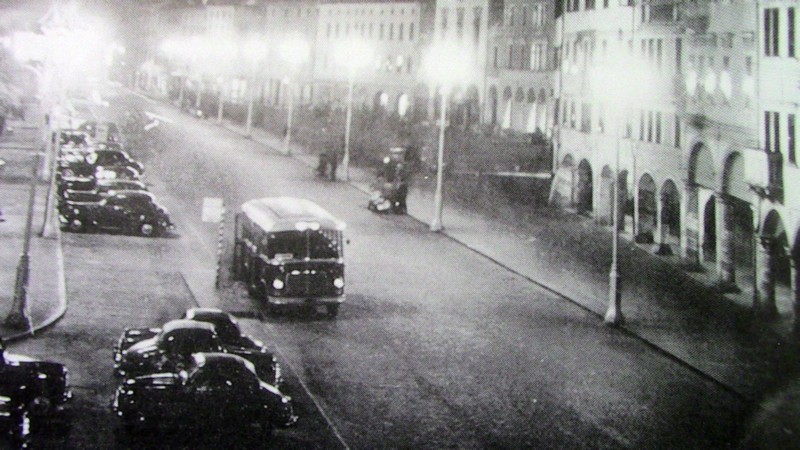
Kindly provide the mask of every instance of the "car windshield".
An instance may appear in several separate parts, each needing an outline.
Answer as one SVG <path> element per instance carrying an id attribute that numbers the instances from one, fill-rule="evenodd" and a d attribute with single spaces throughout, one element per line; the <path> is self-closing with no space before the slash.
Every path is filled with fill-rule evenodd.
<path id="1" fill-rule="evenodd" d="M 272 234 L 269 239 L 267 256 L 271 259 L 299 259 L 308 257 L 312 259 L 333 259 L 338 257 L 338 243 L 336 239 L 332 239 L 324 230 L 308 230 L 300 232 L 281 232 Z"/>

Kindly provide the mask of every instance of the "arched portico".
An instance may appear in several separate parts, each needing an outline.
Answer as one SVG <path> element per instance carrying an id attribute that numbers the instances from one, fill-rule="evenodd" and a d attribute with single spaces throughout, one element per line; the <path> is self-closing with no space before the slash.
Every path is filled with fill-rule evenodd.
<path id="1" fill-rule="evenodd" d="M 789 256 L 788 240 L 782 217 L 776 210 L 772 210 L 767 215 L 762 226 L 762 232 L 759 239 L 756 256 L 758 270 L 756 274 L 756 287 L 753 300 L 753 306 L 756 312 L 767 318 L 772 318 L 778 315 L 776 303 L 775 290 L 777 284 L 789 285 L 791 277 L 791 262 Z"/>
<path id="2" fill-rule="evenodd" d="M 680 245 L 680 236 L 681 232 L 680 221 L 680 194 L 674 181 L 668 179 L 662 185 L 658 195 L 657 210 L 657 222 L 654 240 L 656 247 L 655 251 L 657 255 L 668 256 L 673 254 L 673 246 Z"/>
<path id="3" fill-rule="evenodd" d="M 635 240 L 639 243 L 653 243 L 657 220 L 656 185 L 651 175 L 644 173 L 640 179 L 637 187 L 638 205 L 638 210 L 636 211 L 638 224 L 637 233 Z"/>
<path id="4" fill-rule="evenodd" d="M 577 195 L 575 206 L 579 214 L 591 214 L 593 210 L 593 175 L 591 165 L 588 160 L 583 159 L 578 166 L 576 181 L 577 184 L 575 188 Z"/>
<path id="5" fill-rule="evenodd" d="M 703 234 L 709 227 L 708 221 L 709 217 L 706 209 L 708 205 L 707 200 L 713 195 L 716 184 L 713 157 L 710 150 L 702 142 L 698 142 L 692 148 L 689 158 L 687 182 L 685 188 L 684 236 L 685 236 L 683 253 L 692 265 L 699 265 L 704 258 L 702 245 L 704 241 Z"/>
<path id="6" fill-rule="evenodd" d="M 570 207 L 573 202 L 573 196 L 575 181 L 575 164 L 572 155 L 567 154 L 560 162 L 556 170 L 551 187 L 549 199 L 549 203 L 554 206 L 561 208 Z"/>

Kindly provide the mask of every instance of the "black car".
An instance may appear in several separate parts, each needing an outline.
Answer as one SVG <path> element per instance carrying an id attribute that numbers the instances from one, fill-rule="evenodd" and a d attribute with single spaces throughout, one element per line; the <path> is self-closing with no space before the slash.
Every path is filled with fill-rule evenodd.
<path id="1" fill-rule="evenodd" d="M 85 183 L 70 183 L 66 185 L 61 195 L 64 200 L 76 202 L 98 202 L 107 197 L 114 194 L 119 191 L 147 191 L 147 187 L 142 181 L 115 179 L 106 180 L 86 179 L 92 181 Z M 72 188 L 66 187 L 71 185 Z"/>
<path id="2" fill-rule="evenodd" d="M 77 232 L 96 229 L 117 231 L 146 236 L 157 236 L 174 227 L 167 210 L 156 202 L 154 197 L 151 193 L 144 191 L 118 191 L 98 202 L 74 202 L 68 201 L 61 207 L 59 219 L 63 228 Z"/>
<path id="3" fill-rule="evenodd" d="M 280 387 L 284 381 L 281 373 L 281 369 L 273 353 L 268 350 L 264 343 L 242 334 L 237 320 L 230 314 L 215 308 L 192 308 L 187 310 L 182 319 L 208 323 L 213 325 L 222 345 L 226 352 L 242 356 L 252 361 L 256 365 L 257 371 L 261 379 L 275 386 Z M 115 360 L 120 358 L 121 354 L 137 342 L 154 337 L 163 331 L 159 328 L 129 328 L 124 331 L 114 350 Z"/>
<path id="4" fill-rule="evenodd" d="M 73 396 L 68 381 L 68 372 L 65 366 L 57 362 L 40 361 L 24 356 L 7 353 L 3 342 L 0 338 L 0 427 L 17 439 L 24 438 L 31 428 L 54 426 L 67 427 L 69 422 L 68 403 Z"/>
<path id="5" fill-rule="evenodd" d="M 123 167 L 134 169 L 138 175 L 144 172 L 144 168 L 142 164 L 130 157 L 128 153 L 123 150 L 114 148 L 108 148 L 104 149 L 96 149 L 85 154 L 82 158 L 68 160 L 60 159 L 58 173 L 61 177 L 84 176 L 95 176 L 99 170 L 112 170 Z"/>
<path id="6" fill-rule="evenodd" d="M 273 427 L 285 427 L 293 425 L 297 419 L 293 412 L 291 398 L 283 394 L 276 388 L 260 380 L 252 363 L 236 355 L 220 353 L 197 353 L 192 356 L 185 370 L 175 373 L 159 373 L 125 379 L 115 393 L 111 407 L 113 412 L 120 418 L 125 429 L 130 435 L 146 435 L 151 427 L 167 427 L 174 426 L 198 428 L 203 430 L 235 427 L 239 429 L 252 425 L 257 425 L 266 437 L 272 434 Z"/>
<path id="7" fill-rule="evenodd" d="M 120 376 L 130 376 L 132 371 L 136 373 L 155 372 L 164 367 L 174 369 L 176 365 L 182 365 L 188 354 L 204 351 L 224 352 L 241 356 L 253 363 L 260 378 L 264 381 L 278 387 L 283 383 L 280 367 L 274 355 L 260 342 L 242 335 L 237 322 L 232 316 L 217 309 L 195 308 L 187 311 L 183 319 L 168 322 L 163 328 L 129 328 L 124 330 L 114 349 L 115 373 Z M 170 362 L 151 357 L 154 352 L 162 357 L 174 361 Z"/>

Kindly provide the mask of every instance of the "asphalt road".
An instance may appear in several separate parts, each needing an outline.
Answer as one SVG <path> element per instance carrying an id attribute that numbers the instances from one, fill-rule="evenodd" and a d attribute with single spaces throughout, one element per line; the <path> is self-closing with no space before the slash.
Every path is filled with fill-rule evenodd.
<path id="1" fill-rule="evenodd" d="M 600 325 L 595 317 L 441 235 L 430 233 L 425 225 L 405 216 L 379 216 L 366 211 L 366 196 L 347 184 L 315 180 L 310 168 L 213 124 L 178 113 L 174 108 L 128 95 L 110 100 L 114 107 L 98 112 L 120 121 L 126 110 L 135 107 L 164 116 L 173 122 L 162 121 L 131 154 L 145 162 L 147 182 L 172 214 L 179 230 L 172 236 L 158 239 L 105 235 L 64 235 L 69 311 L 65 319 L 42 336 L 17 345 L 13 350 L 68 363 L 76 393 L 76 425 L 68 444 L 48 440 L 45 445 L 108 449 L 117 443 L 108 403 L 116 383 L 111 374 L 110 348 L 124 326 L 159 325 L 193 304 L 218 305 L 243 317 L 243 329 L 273 346 L 289 375 L 287 391 L 294 397 L 301 418 L 296 428 L 277 432 L 275 447 L 351 448 L 723 448 L 737 442 L 747 406 L 721 389 L 627 335 Z M 219 291 L 212 290 L 217 248 L 217 225 L 200 222 L 202 197 L 223 197 L 230 211 L 247 199 L 277 195 L 310 197 L 347 222 L 347 301 L 336 320 L 295 313 L 255 320 L 263 310 L 224 275 Z M 222 442 L 210 435 L 187 443 L 173 436 L 160 436 L 142 445 L 217 446 Z M 230 226 L 225 229 L 223 267 L 229 266 Z M 262 446 L 238 435 L 224 444 Z"/>

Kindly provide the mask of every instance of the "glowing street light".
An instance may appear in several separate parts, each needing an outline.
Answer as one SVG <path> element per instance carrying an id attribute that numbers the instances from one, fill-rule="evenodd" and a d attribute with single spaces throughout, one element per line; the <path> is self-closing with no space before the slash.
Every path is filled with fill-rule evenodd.
<path id="1" fill-rule="evenodd" d="M 614 176 L 612 180 L 612 259 L 609 275 L 608 307 L 603 319 L 605 323 L 612 326 L 621 325 L 624 321 L 621 305 L 622 282 L 618 256 L 619 249 L 620 219 L 620 151 L 622 137 L 622 128 L 626 119 L 626 115 L 631 108 L 633 101 L 641 99 L 647 86 L 652 84 L 652 78 L 647 68 L 647 62 L 637 60 L 628 50 L 622 39 L 612 42 L 605 57 L 590 71 L 593 94 L 598 103 L 603 104 L 615 129 Z"/>
<path id="2" fill-rule="evenodd" d="M 291 155 L 291 150 L 290 145 L 291 141 L 293 96 L 291 90 L 291 76 L 298 68 L 302 64 L 309 58 L 310 52 L 310 47 L 306 40 L 299 36 L 292 36 L 283 41 L 278 48 L 279 57 L 288 65 L 287 76 L 283 79 L 287 87 L 288 105 L 286 132 L 284 139 L 284 152 L 287 156 Z"/>
<path id="3" fill-rule="evenodd" d="M 343 159 L 342 163 L 346 181 L 349 181 L 350 141 L 352 114 L 352 108 L 355 72 L 364 68 L 374 61 L 374 51 L 365 41 L 357 39 L 351 40 L 338 41 L 334 50 L 334 57 L 338 65 L 346 68 L 348 79 L 348 88 L 346 121 L 344 151 Z"/>
<path id="4" fill-rule="evenodd" d="M 431 231 L 442 231 L 443 195 L 444 143 L 446 124 L 446 113 L 449 93 L 457 84 L 468 82 L 473 69 L 471 64 L 472 58 L 469 50 L 452 42 L 441 42 L 431 47 L 423 60 L 422 69 L 425 76 L 434 86 L 438 86 L 441 94 L 440 125 L 437 159 L 437 169 L 436 188 L 434 198 L 434 217 L 430 225 Z"/>

